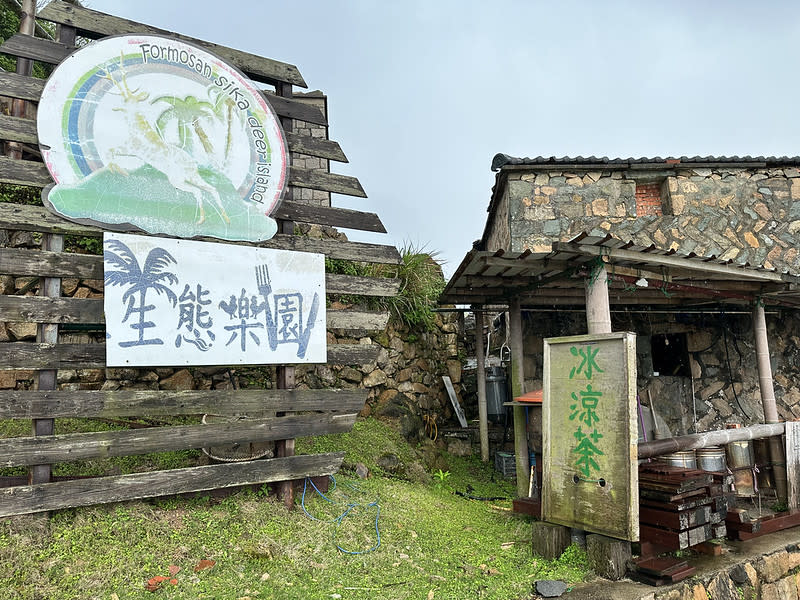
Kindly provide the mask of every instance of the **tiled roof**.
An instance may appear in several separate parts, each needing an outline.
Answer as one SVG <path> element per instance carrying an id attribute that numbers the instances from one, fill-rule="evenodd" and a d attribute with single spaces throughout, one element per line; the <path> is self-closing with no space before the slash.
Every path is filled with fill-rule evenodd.
<path id="1" fill-rule="evenodd" d="M 491 167 L 494 172 L 508 165 L 535 166 L 558 165 L 607 165 L 611 167 L 625 168 L 630 165 L 646 165 L 673 166 L 679 164 L 690 164 L 694 166 L 714 164 L 730 164 L 774 166 L 800 166 L 800 156 L 788 157 L 717 156 L 671 157 L 612 158 L 591 156 L 587 157 L 544 157 L 540 156 L 533 158 L 526 157 L 522 158 L 514 157 L 499 152 L 493 158 Z"/>

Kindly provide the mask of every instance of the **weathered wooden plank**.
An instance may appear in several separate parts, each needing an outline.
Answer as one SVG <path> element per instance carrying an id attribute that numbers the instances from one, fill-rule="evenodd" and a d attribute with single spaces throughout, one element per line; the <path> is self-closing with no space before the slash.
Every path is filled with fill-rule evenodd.
<path id="1" fill-rule="evenodd" d="M 38 102 L 43 90 L 45 84 L 45 80 L 40 79 L 8 72 L 0 71 L 0 89 L 1 95 L 25 100 Z"/>
<path id="2" fill-rule="evenodd" d="M 354 242 L 345 242 L 334 240 L 324 240 L 284 234 L 279 234 L 270 240 L 259 244 L 259 246 L 272 248 L 324 254 L 331 258 L 373 263 L 396 264 L 400 263 L 400 254 L 394 246 Z M 35 231 L 45 233 L 60 233 L 98 237 L 102 235 L 102 228 L 69 222 L 51 213 L 42 207 L 17 204 L 0 203 L 0 228 L 12 230 Z"/>
<path id="3" fill-rule="evenodd" d="M 43 276 L 103 280 L 102 257 L 94 255 L 53 253 L 22 249 L 0 248 L 0 273 L 21 276 Z M 326 290 L 328 294 L 346 294 L 370 296 L 395 296 L 399 290 L 400 282 L 397 278 L 374 277 L 363 277 L 335 274 L 326 274 Z"/>
<path id="4" fill-rule="evenodd" d="M 326 292 L 329 294 L 348 294 L 370 296 L 393 296 L 397 295 L 400 285 L 400 280 L 397 278 L 373 277 L 363 277 L 333 274 L 326 274 Z"/>
<path id="5" fill-rule="evenodd" d="M 800 422 L 792 421 L 787 421 L 785 425 L 785 442 L 787 482 L 787 501 L 789 509 L 797 509 L 800 505 Z"/>
<path id="6" fill-rule="evenodd" d="M 0 418 L 19 419 L 45 418 L 96 417 L 106 418 L 211 414 L 236 416 L 241 415 L 256 417 L 276 412 L 315 411 L 360 412 L 366 400 L 366 390 L 319 389 L 310 390 L 239 389 L 235 390 L 124 390 L 106 391 L 98 390 L 26 391 L 0 390 Z"/>
<path id="7" fill-rule="evenodd" d="M 80 323 L 95 324 L 104 323 L 103 298 L 94 298 L 90 299 L 37 296 L 20 296 L 0 295 L 0 312 L 4 321 L 11 322 L 62 323 Z"/>
<path id="8" fill-rule="evenodd" d="M 34 120 L 4 115 L 0 115 L 0 139 L 31 144 L 38 144 L 38 138 L 36 130 L 36 124 Z"/>
<path id="9" fill-rule="evenodd" d="M 58 64 L 65 58 L 75 51 L 75 47 L 51 40 L 44 39 L 21 34 L 15 34 L 4 42 L 0 47 L 0 52 L 14 56 L 26 58 L 54 65 Z"/>
<path id="10" fill-rule="evenodd" d="M 19 369 L 49 369 L 66 368 L 70 369 L 91 368 L 105 368 L 105 343 L 85 344 L 53 344 L 18 342 L 0 343 L 0 370 Z M 358 365 L 374 362 L 382 346 L 375 344 L 332 344 L 327 348 L 328 364 L 353 364 Z"/>
<path id="11" fill-rule="evenodd" d="M 327 328 L 334 329 L 370 330 L 372 331 L 385 329 L 387 325 L 390 316 L 388 311 L 380 312 L 353 310 L 328 310 L 326 314 L 327 318 Z"/>
<path id="12" fill-rule="evenodd" d="M 345 432 L 351 430 L 358 413 L 322 413 L 283 416 L 263 419 L 236 420 L 229 423 L 222 423 L 149 428 L 17 438 L 0 439 L 0 466 L 16 466 L 54 463 L 117 456 L 121 456 L 223 445 L 240 442 L 256 442 Z"/>
<path id="13" fill-rule="evenodd" d="M 346 163 L 348 161 L 339 144 L 334 141 L 291 133 L 285 136 L 290 151 L 307 155 Z M 36 123 L 33 119 L 26 119 L 4 115 L 0 115 L 0 139 L 38 145 L 38 138 Z M 0 90 L 6 92 L 0 81 Z"/>
<path id="14" fill-rule="evenodd" d="M 99 324 L 104 323 L 103 298 L 88 299 L 39 296 L 20 296 L 0 295 L 0 313 L 5 321 L 14 322 L 59 323 L 76 323 Z M 375 330 L 384 329 L 388 323 L 389 313 L 353 310 L 330 310 L 326 313 L 328 329 L 352 329 Z"/>
<path id="15" fill-rule="evenodd" d="M 19 160 L 6 157 L 0 157 L 0 182 L 5 183 L 38 187 L 43 187 L 54 182 L 44 163 L 40 162 L 24 160 Z"/>
<path id="16" fill-rule="evenodd" d="M 322 206 L 317 206 L 300 202 L 283 201 L 272 215 L 274 218 L 301 222 L 327 225 L 337 227 L 382 233 L 387 233 L 377 214 L 341 208 Z"/>
<path id="17" fill-rule="evenodd" d="M 327 126 L 327 119 L 321 109 L 316 106 L 291 98 L 282 97 L 268 92 L 263 92 L 264 97 L 271 106 L 278 116 L 320 125 Z"/>
<path id="18" fill-rule="evenodd" d="M 309 169 L 292 166 L 290 168 L 288 180 L 289 184 L 299 187 L 314 189 L 358 197 L 362 197 L 366 198 L 367 196 L 358 180 L 354 177 L 328 173 L 313 169 Z"/>
<path id="19" fill-rule="evenodd" d="M 285 133 L 285 138 L 290 151 L 302 154 L 345 163 L 349 162 L 346 156 L 337 142 L 330 140 L 291 133 Z"/>
<path id="20" fill-rule="evenodd" d="M 334 344 L 328 346 L 327 353 L 328 364 L 359 365 L 367 364 L 376 361 L 382 346 L 375 344 Z"/>
<path id="21" fill-rule="evenodd" d="M 180 469 L 60 482 L 0 489 L 0 517 L 98 504 L 194 492 L 331 474 L 338 472 L 345 453 L 330 453 L 315 455 L 300 455 L 292 457 L 203 466 Z"/>
<path id="22" fill-rule="evenodd" d="M 0 273 L 21 276 L 40 276 L 74 278 L 101 280 L 104 278 L 102 257 L 97 255 L 71 254 L 32 250 L 5 248 L 0 248 Z"/>
<path id="23" fill-rule="evenodd" d="M 277 82 L 285 82 L 305 88 L 307 86 L 296 66 L 178 34 L 169 31 L 88 9 L 74 6 L 62 1 L 50 2 L 38 15 L 39 18 L 57 23 L 75 27 L 79 36 L 95 39 L 112 35 L 135 34 L 154 34 L 168 36 L 201 46 L 214 54 L 238 67 L 254 80 L 272 83 Z"/>

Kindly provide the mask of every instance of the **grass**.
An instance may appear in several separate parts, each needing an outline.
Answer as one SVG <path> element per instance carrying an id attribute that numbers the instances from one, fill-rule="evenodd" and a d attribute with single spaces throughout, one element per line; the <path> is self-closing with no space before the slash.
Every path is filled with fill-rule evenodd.
<path id="1" fill-rule="evenodd" d="M 412 472 L 417 456 L 390 427 L 372 419 L 359 421 L 350 434 L 298 441 L 298 451 L 347 450 L 345 467 L 327 496 L 335 505 L 309 490 L 305 496 L 305 510 L 320 520 L 311 520 L 301 506 L 290 512 L 264 490 L 243 491 L 221 500 L 204 497 L 123 503 L 54 512 L 51 517 L 31 516 L 0 520 L 0 588 L 5 599 L 130 599 L 159 597 L 174 599 L 277 599 L 472 598 L 510 600 L 530 597 L 534 580 L 555 577 L 572 583 L 582 580 L 587 572 L 584 552 L 572 547 L 556 562 L 530 556 L 530 521 L 510 514 L 508 501 L 474 501 L 452 493 L 469 489 L 477 496 L 511 496 L 513 483 L 498 478 L 490 467 L 473 458 L 446 457 L 450 475 L 437 482 L 410 481 L 397 474 L 390 477 L 376 466 L 376 460 L 387 451 L 398 456 L 403 469 Z M 378 544 L 374 520 L 380 506 L 378 549 L 362 554 L 345 554 L 336 547 L 359 553 Z M 358 479 L 350 469 L 361 462 L 373 473 L 366 479 Z M 155 592 L 146 591 L 147 582 L 162 576 Z M 331 522 L 350 505 L 350 511 L 339 523 Z"/>

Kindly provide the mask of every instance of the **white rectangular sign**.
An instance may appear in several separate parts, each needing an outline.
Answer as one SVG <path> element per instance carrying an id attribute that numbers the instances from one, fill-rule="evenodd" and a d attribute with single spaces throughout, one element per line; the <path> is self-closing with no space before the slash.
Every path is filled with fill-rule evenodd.
<path id="1" fill-rule="evenodd" d="M 324 255 L 175 239 L 104 233 L 104 263 L 107 366 L 150 366 L 323 363 L 327 361 Z"/>

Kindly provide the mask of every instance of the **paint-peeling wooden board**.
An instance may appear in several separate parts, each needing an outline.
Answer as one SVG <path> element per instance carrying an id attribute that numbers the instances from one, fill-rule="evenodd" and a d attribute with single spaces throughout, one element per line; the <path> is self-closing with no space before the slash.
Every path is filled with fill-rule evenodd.
<path id="1" fill-rule="evenodd" d="M 303 88 L 308 87 L 296 66 L 233 49 L 147 25 L 85 8 L 77 7 L 62 1 L 55 1 L 48 4 L 37 16 L 42 19 L 77 28 L 77 35 L 93 39 L 114 35 L 145 33 L 169 36 L 201 46 L 240 69 L 257 81 L 289 83 Z"/>
<path id="2" fill-rule="evenodd" d="M 311 411 L 360 412 L 367 398 L 367 390 L 317 389 L 309 390 L 248 389 L 211 390 L 66 390 L 50 391 L 0 390 L 0 419 L 62 418 L 105 418 L 212 414 L 227 416 L 245 415 L 254 418 L 279 412 Z"/>
<path id="3" fill-rule="evenodd" d="M 314 455 L 300 455 L 291 457 L 185 468 L 163 471 L 41 484 L 0 489 L 0 517 L 75 507 L 153 497 L 304 478 L 308 476 L 330 475 L 338 472 L 344 457 L 344 452 Z"/>
<path id="4" fill-rule="evenodd" d="M 787 479 L 788 507 L 791 509 L 797 509 L 800 505 L 800 422 L 794 421 L 786 421 L 785 427 L 786 463 Z"/>
<path id="5" fill-rule="evenodd" d="M 105 344 L 55 344 L 16 342 L 0 343 L 0 370 L 33 369 L 58 369 L 105 368 Z M 327 348 L 327 363 L 332 364 L 362 365 L 375 361 L 382 346 L 375 344 L 329 344 Z"/>
<path id="6" fill-rule="evenodd" d="M 358 413 L 323 413 L 284 416 L 262 419 L 237 419 L 227 423 L 189 425 L 54 435 L 34 437 L 0 439 L 0 466 L 7 467 L 54 463 L 101 458 L 217 446 L 242 442 L 260 442 L 346 432 L 351 429 Z"/>
<path id="7" fill-rule="evenodd" d="M 619 333 L 551 338 L 544 341 L 543 463 L 542 514 L 544 520 L 634 542 L 639 536 L 639 524 L 636 401 L 636 336 L 632 333 Z"/>

